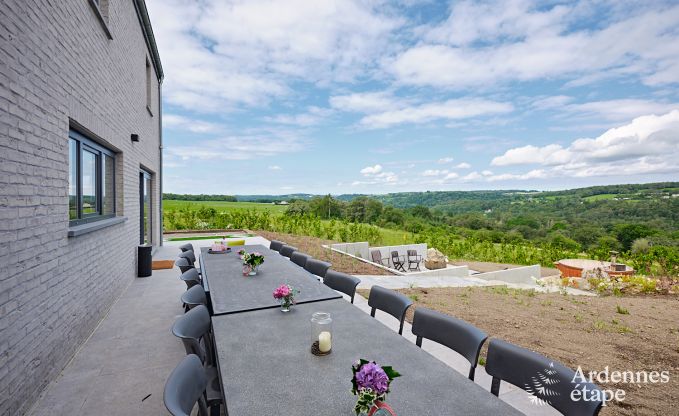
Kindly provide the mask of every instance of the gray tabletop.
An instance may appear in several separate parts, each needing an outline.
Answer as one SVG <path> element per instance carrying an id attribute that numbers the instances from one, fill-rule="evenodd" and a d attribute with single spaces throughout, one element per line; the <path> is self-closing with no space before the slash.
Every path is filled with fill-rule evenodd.
<path id="1" fill-rule="evenodd" d="M 280 284 L 288 284 L 301 292 L 294 298 L 298 303 L 302 303 L 341 298 L 341 295 L 319 282 L 316 277 L 277 252 L 260 245 L 234 246 L 229 254 L 211 254 L 207 252 L 208 248 L 202 248 L 201 259 L 201 266 L 203 277 L 207 282 L 214 315 L 226 314 L 240 312 L 279 307 L 280 302 L 273 298 L 272 293 Z M 261 252 L 265 258 L 264 263 L 259 267 L 257 276 L 242 276 L 242 262 L 237 253 L 242 248 L 249 252 Z"/>
<path id="2" fill-rule="evenodd" d="M 392 366 L 403 375 L 393 381 L 387 402 L 400 416 L 417 415 L 520 415 L 521 413 L 434 357 L 419 348 L 345 300 L 330 300 L 321 302 L 297 305 L 288 314 L 272 309 L 212 317 L 212 321 L 221 379 L 229 416 L 272 415 L 326 415 L 330 416 L 351 415 L 357 398 L 351 394 L 352 363 L 359 358 L 374 360 L 379 364 Z M 319 311 L 331 313 L 333 320 L 332 354 L 322 357 L 310 354 L 311 315 Z"/>

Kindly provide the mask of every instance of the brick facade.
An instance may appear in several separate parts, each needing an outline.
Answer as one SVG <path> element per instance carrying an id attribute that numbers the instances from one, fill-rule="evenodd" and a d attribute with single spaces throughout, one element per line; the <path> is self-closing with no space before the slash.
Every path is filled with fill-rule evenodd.
<path id="1" fill-rule="evenodd" d="M 48 383 L 55 378 L 136 274 L 136 248 L 139 242 L 139 171 L 142 166 L 153 173 L 154 245 L 160 241 L 160 114 L 158 70 L 152 65 L 151 108 L 147 109 L 146 61 L 153 61 L 134 0 L 104 0 L 106 28 L 98 17 L 92 0 L 41 1 L 37 0 L 3 0 L 0 4 L 0 415 L 25 414 Z M 73 124 L 86 129 L 117 153 L 116 162 L 117 215 L 127 217 L 125 222 L 76 237 L 68 237 L 68 132 Z M 134 144 L 129 138 L 132 133 L 138 134 L 141 140 Z"/>

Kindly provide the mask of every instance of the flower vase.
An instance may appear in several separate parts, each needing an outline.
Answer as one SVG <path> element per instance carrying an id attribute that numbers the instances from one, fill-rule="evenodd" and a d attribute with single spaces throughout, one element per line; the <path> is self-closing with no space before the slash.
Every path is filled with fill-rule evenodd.
<path id="1" fill-rule="evenodd" d="M 282 300 L 281 298 L 281 312 L 287 313 L 288 312 L 289 312 L 292 305 L 292 302 L 288 299 L 283 298 Z"/>
<path id="2" fill-rule="evenodd" d="M 396 416 L 396 414 L 390 406 L 383 402 L 379 400 L 377 400 L 370 410 L 367 416 Z"/>
<path id="3" fill-rule="evenodd" d="M 243 267 L 243 276 L 247 276 L 251 274 L 252 269 L 250 265 L 244 264 Z"/>
<path id="4" fill-rule="evenodd" d="M 252 276 L 257 275 L 257 268 L 258 270 L 257 266 L 253 266 L 249 272 L 249 276 Z"/>

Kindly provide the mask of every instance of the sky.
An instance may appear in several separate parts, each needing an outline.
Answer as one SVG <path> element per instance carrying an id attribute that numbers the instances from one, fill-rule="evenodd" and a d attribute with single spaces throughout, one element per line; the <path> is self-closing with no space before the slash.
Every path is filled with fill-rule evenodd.
<path id="1" fill-rule="evenodd" d="M 163 92 L 164 192 L 225 194 L 352 193 L 493 189 L 551 190 L 609 184 L 679 180 L 679 4 L 675 1 L 471 1 L 285 0 L 146 0 L 165 75 Z"/>

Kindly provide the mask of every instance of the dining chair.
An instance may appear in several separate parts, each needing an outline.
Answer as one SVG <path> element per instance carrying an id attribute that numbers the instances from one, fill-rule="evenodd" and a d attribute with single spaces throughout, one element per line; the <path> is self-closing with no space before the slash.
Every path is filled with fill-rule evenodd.
<path id="1" fill-rule="evenodd" d="M 320 278 L 324 278 L 328 269 L 331 267 L 331 263 L 312 258 L 309 258 L 305 264 L 304 269 L 316 276 Z"/>
<path id="2" fill-rule="evenodd" d="M 180 275 L 180 279 L 185 282 L 186 286 L 187 286 L 187 290 L 191 288 L 196 285 L 201 285 L 201 279 L 197 269 L 193 268 L 189 268 Z"/>
<path id="3" fill-rule="evenodd" d="M 244 246 L 245 244 L 245 240 L 232 240 L 234 241 L 229 241 L 227 242 L 227 246 L 231 247 L 238 246 Z"/>
<path id="4" fill-rule="evenodd" d="M 270 249 L 275 251 L 280 252 L 280 250 L 285 244 L 284 242 L 275 240 L 272 240 L 270 243 Z"/>
<path id="5" fill-rule="evenodd" d="M 198 305 L 176 319 L 172 327 L 172 332 L 176 337 L 180 338 L 185 348 L 187 354 L 196 354 L 204 365 L 209 365 L 215 363 L 210 331 L 211 325 L 211 320 L 208 309 L 205 305 Z"/>
<path id="6" fill-rule="evenodd" d="M 539 399 L 541 404 L 547 404 L 560 412 L 564 415 L 583 416 L 597 415 L 603 405 L 603 401 L 591 400 L 572 400 L 573 391 L 581 390 L 580 398 L 584 397 L 583 391 L 587 390 L 587 396 L 591 399 L 598 397 L 603 397 L 603 392 L 594 384 L 577 379 L 575 371 L 542 355 L 499 339 L 490 339 L 485 369 L 488 374 L 492 376 L 491 393 L 498 397 L 501 381 L 503 380 L 520 388 Z"/>
<path id="7" fill-rule="evenodd" d="M 389 267 L 389 258 L 384 257 L 383 258 L 380 250 L 372 250 L 371 253 L 371 258 L 373 262 L 381 265 L 387 267 Z"/>
<path id="8" fill-rule="evenodd" d="M 399 255 L 398 251 L 392 251 L 391 254 L 391 259 L 394 269 L 404 272 L 406 271 L 404 267 L 405 261 L 405 257 Z"/>
<path id="9" fill-rule="evenodd" d="M 176 260 L 174 264 L 176 266 L 180 269 L 181 273 L 184 273 L 189 270 L 194 269 L 195 271 L 195 269 L 194 265 L 190 264 L 188 260 L 188 259 L 181 257 Z"/>
<path id="10" fill-rule="evenodd" d="M 395 291 L 379 286 L 372 286 L 369 296 L 368 304 L 371 308 L 371 316 L 375 318 L 375 312 L 377 308 L 391 315 L 400 321 L 399 334 L 402 335 L 406 311 L 413 303 L 411 299 L 404 295 Z"/>
<path id="11" fill-rule="evenodd" d="M 290 258 L 293 252 L 298 251 L 298 248 L 293 246 L 287 245 L 283 245 L 285 246 L 282 246 L 279 252 L 280 252 L 280 254 L 286 257 Z"/>
<path id="12" fill-rule="evenodd" d="M 303 268 L 304 268 L 308 260 L 312 258 L 311 256 L 306 254 L 299 251 L 294 251 L 290 257 L 290 260 L 294 263 Z"/>
<path id="13" fill-rule="evenodd" d="M 184 292 L 181 296 L 181 300 L 185 307 L 185 312 L 187 312 L 191 309 L 199 305 L 203 305 L 207 306 L 207 299 L 206 294 L 203 288 L 200 284 L 194 284 Z"/>
<path id="14" fill-rule="evenodd" d="M 189 354 L 176 366 L 166 381 L 163 394 L 163 400 L 166 407 L 172 416 L 190 416 L 197 403 L 198 411 L 198 416 L 218 416 L 221 412 L 221 394 L 219 388 L 219 380 L 209 377 L 200 360 L 195 354 Z M 215 386 L 219 389 L 214 391 Z"/>
<path id="15" fill-rule="evenodd" d="M 419 271 L 420 269 L 420 264 L 422 260 L 422 256 L 418 254 L 416 250 L 409 249 L 411 250 L 407 250 L 407 254 L 408 270 L 411 271 Z"/>
<path id="16" fill-rule="evenodd" d="M 423 337 L 443 345 L 457 352 L 469 361 L 471 365 L 468 378 L 474 381 L 475 371 L 478 363 L 480 351 L 482 346 L 488 337 L 487 334 L 474 326 L 464 321 L 436 311 L 427 308 L 419 307 L 415 310 L 412 325 L 412 332 L 416 337 L 416 345 L 421 348 Z"/>
<path id="17" fill-rule="evenodd" d="M 332 269 L 328 269 L 325 275 L 323 282 L 325 285 L 332 289 L 343 293 L 350 296 L 352 305 L 354 303 L 354 299 L 357 286 L 360 283 L 360 279 L 350 275 Z"/>
<path id="18" fill-rule="evenodd" d="M 187 259 L 190 265 L 195 266 L 195 264 L 196 258 L 194 253 L 191 249 L 187 251 L 183 252 L 178 255 L 178 258 L 183 258 Z"/>
<path id="19" fill-rule="evenodd" d="M 192 244 L 191 243 L 187 243 L 180 246 L 179 245 L 179 249 L 183 252 L 190 251 L 194 251 L 194 248 Z"/>

